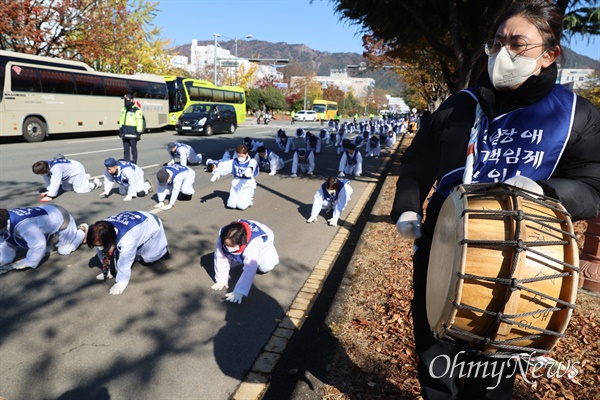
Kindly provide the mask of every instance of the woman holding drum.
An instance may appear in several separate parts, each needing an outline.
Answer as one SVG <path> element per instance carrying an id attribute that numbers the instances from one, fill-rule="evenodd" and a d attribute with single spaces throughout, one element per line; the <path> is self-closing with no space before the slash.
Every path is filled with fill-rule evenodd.
<path id="1" fill-rule="evenodd" d="M 416 348 L 419 358 L 418 370 L 423 396 L 427 399 L 511 399 L 515 373 L 515 361 L 509 361 L 510 353 L 519 354 L 530 346 L 532 355 L 547 353 L 565 331 L 575 299 L 578 267 L 577 252 L 567 211 L 573 220 L 590 219 L 600 213 L 600 110 L 556 82 L 563 16 L 559 8 L 547 0 L 520 1 L 499 19 L 495 35 L 485 45 L 489 68 L 475 86 L 450 97 L 423 124 L 403 157 L 391 216 L 403 237 L 416 238 L 413 275 L 414 295 L 412 310 Z M 471 362 L 489 366 L 496 360 L 495 376 L 490 370 L 463 376 L 451 364 Z M 497 191 L 486 195 L 490 183 L 505 182 Z M 480 200 L 480 190 L 472 187 L 484 187 L 484 199 Z M 499 374 L 499 362 L 505 363 L 504 373 Z M 501 231 L 495 239 L 492 231 L 499 227 Z M 426 220 L 421 224 L 426 199 Z M 427 274 L 435 263 L 436 273 Z M 481 200 L 480 211 L 472 211 Z M 540 247 L 534 247 L 537 240 L 544 242 Z M 488 267 L 495 259 L 500 265 Z M 433 184 L 436 191 L 428 198 Z"/>

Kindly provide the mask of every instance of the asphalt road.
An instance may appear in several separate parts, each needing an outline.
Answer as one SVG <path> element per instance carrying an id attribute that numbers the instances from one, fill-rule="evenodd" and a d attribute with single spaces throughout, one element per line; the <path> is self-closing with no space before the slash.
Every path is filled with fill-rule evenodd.
<path id="1" fill-rule="evenodd" d="M 188 202 L 178 201 L 174 209 L 157 213 L 164 223 L 172 258 L 152 266 L 134 265 L 130 284 L 121 296 L 112 296 L 107 293 L 111 284 L 95 280 L 98 272 L 94 251 L 85 245 L 67 257 L 53 253 L 35 270 L 11 271 L 0 276 L 0 396 L 7 400 L 60 399 L 227 399 L 243 379 L 287 308 L 331 241 L 338 228 L 328 227 L 323 216 L 314 224 L 306 224 L 314 193 L 327 176 L 337 173 L 339 158 L 333 147 L 325 147 L 317 158 L 315 177 L 290 178 L 291 154 L 284 154 L 275 147 L 275 133 L 281 126 L 291 137 L 299 125 L 317 133 L 321 127 L 315 122 L 292 125 L 287 121 L 273 121 L 268 125 L 255 125 L 250 118 L 234 135 L 221 134 L 210 137 L 177 135 L 173 130 L 145 134 L 139 144 L 138 163 L 155 183 L 156 172 L 168 158 L 166 143 L 176 141 L 188 143 L 206 158 L 219 158 L 225 149 L 235 147 L 246 136 L 261 140 L 285 159 L 286 167 L 274 177 L 262 172 L 258 178 L 254 206 L 244 211 L 226 209 L 225 204 L 231 182 L 231 175 L 212 184 L 203 166 L 196 166 L 195 198 Z M 7 142 L 0 145 L 0 187 L 1 207 L 10 208 L 39 205 L 39 192 L 44 189 L 43 180 L 31 172 L 32 163 L 59 153 L 83 163 L 91 176 L 101 176 L 105 157 L 122 157 L 121 140 L 113 134 L 54 138 L 41 143 Z M 280 256 L 280 264 L 270 273 L 256 276 L 250 295 L 240 305 L 223 302 L 224 292 L 211 291 L 214 247 L 219 228 L 238 218 L 259 220 L 270 227 L 276 235 L 275 244 Z M 53 201 L 68 209 L 78 222 L 92 223 L 123 210 L 153 210 L 155 195 L 124 202 L 119 194 L 101 200 L 97 190 L 86 194 L 64 193 Z M 363 165 L 364 175 L 351 181 L 354 191 L 349 209 L 353 207 L 380 164 L 380 160 L 366 158 Z"/>

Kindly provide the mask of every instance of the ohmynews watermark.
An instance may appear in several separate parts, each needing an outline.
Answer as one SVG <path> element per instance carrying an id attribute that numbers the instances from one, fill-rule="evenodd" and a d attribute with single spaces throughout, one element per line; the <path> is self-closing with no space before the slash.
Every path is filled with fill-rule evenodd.
<path id="1" fill-rule="evenodd" d="M 459 356 L 467 352 L 461 350 L 452 359 L 447 355 L 438 355 L 432 361 L 429 367 L 429 374 L 434 378 L 448 377 L 453 378 L 486 378 L 490 377 L 495 380 L 495 385 L 486 388 L 493 389 L 499 385 L 502 378 L 512 378 L 518 371 L 527 383 L 533 384 L 533 380 L 544 377 L 551 378 L 561 378 L 565 377 L 570 380 L 574 379 L 580 372 L 577 366 L 582 362 L 569 360 L 565 363 L 554 360 L 552 358 L 524 353 L 514 355 L 509 358 L 501 358 L 483 361 L 459 361 Z"/>

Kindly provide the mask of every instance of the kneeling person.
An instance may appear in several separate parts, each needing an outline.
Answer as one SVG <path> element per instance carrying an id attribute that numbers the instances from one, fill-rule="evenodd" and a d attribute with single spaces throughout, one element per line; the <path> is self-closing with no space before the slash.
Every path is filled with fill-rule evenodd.
<path id="1" fill-rule="evenodd" d="M 266 149 L 264 146 L 260 146 L 257 151 L 257 153 L 254 158 L 256 161 L 260 170 L 260 171 L 269 172 L 269 175 L 275 175 L 277 171 L 284 167 L 284 163 L 283 159 L 276 154 L 270 150 Z"/>
<path id="2" fill-rule="evenodd" d="M 190 200 L 195 192 L 193 186 L 195 179 L 195 172 L 191 169 L 183 165 L 175 164 L 160 169 L 157 173 L 158 186 L 157 197 L 159 202 L 155 207 L 164 210 L 171 209 L 175 204 L 177 200 Z M 170 195 L 169 205 L 165 205 L 164 201 L 167 195 Z"/>
<path id="3" fill-rule="evenodd" d="M 87 245 L 91 248 L 96 247 L 98 257 L 102 263 L 103 273 L 96 277 L 100 280 L 106 280 L 116 274 L 115 283 L 109 290 L 110 295 L 121 295 L 130 281 L 132 265 L 137 260 L 147 263 L 152 263 L 168 256 L 167 241 L 162 222 L 156 215 L 141 211 L 126 211 L 109 217 L 102 221 L 98 221 L 90 226 L 87 236 Z M 109 270 L 114 267 L 114 271 Z"/>
<path id="4" fill-rule="evenodd" d="M 17 248 L 27 249 L 26 257 L 14 264 L 13 269 L 37 268 L 48 250 L 56 246 L 59 254 L 66 255 L 76 250 L 84 240 L 88 227 L 85 223 L 77 227 L 74 219 L 63 207 L 56 205 L 42 205 L 38 207 L 18 208 L 9 210 L 0 208 L 0 267 L 13 262 L 16 256 Z"/>
<path id="5" fill-rule="evenodd" d="M 108 197 L 115 182 L 119 185 L 119 194 L 126 195 L 123 201 L 130 201 L 136 197 L 143 197 L 154 190 L 149 180 L 144 180 L 144 173 L 142 169 L 134 163 L 127 161 L 117 161 L 113 158 L 109 158 L 104 161 L 106 169 L 104 173 L 104 192 L 100 194 L 100 198 Z"/>
<path id="6" fill-rule="evenodd" d="M 327 212 L 332 212 L 332 217 L 327 221 L 329 225 L 336 226 L 341 214 L 350 200 L 350 197 L 353 191 L 348 180 L 343 179 L 339 179 L 335 177 L 329 177 L 315 193 L 312 207 L 311 216 L 307 219 L 307 223 L 315 222 L 321 210 L 327 210 Z"/>
<path id="7" fill-rule="evenodd" d="M 56 155 L 52 160 L 40 160 L 33 164 L 32 169 L 35 174 L 42 175 L 46 185 L 46 191 L 40 194 L 41 197 L 40 202 L 49 202 L 58 195 L 60 189 L 66 192 L 73 191 L 76 193 L 87 193 L 101 186 L 100 180 L 96 179 L 92 182 L 89 181 L 89 176 L 86 172 L 84 166 L 80 162 L 73 160 L 69 160 L 60 155 Z"/>
<path id="8" fill-rule="evenodd" d="M 233 291 L 226 294 L 226 299 L 231 302 L 241 303 L 243 296 L 247 297 L 257 271 L 265 273 L 273 269 L 279 262 L 279 257 L 274 244 L 274 234 L 267 226 L 256 221 L 242 219 L 231 223 L 220 230 L 214 254 L 215 278 L 216 283 L 210 287 L 214 290 L 220 290 L 228 288 L 229 272 L 232 267 L 242 267 L 243 271 Z"/>

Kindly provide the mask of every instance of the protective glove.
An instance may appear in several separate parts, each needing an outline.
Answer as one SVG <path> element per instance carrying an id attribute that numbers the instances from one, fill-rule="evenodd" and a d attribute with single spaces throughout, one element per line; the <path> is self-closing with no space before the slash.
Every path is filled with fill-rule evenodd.
<path id="1" fill-rule="evenodd" d="M 110 288 L 109 293 L 112 295 L 119 295 L 123 293 L 127 285 L 127 284 L 120 282 L 121 283 L 116 283 Z"/>
<path id="2" fill-rule="evenodd" d="M 104 281 L 104 275 L 105 274 L 101 273 L 95 277 L 97 278 L 95 279 L 102 281 Z M 107 275 L 107 279 L 112 279 L 113 277 L 113 275 L 109 271 Z"/>
<path id="3" fill-rule="evenodd" d="M 167 165 L 170 166 L 174 165 L 176 163 L 174 162 L 176 161 L 172 160 L 168 162 Z"/>
<path id="4" fill-rule="evenodd" d="M 307 175 L 312 176 L 314 176 L 314 173 L 309 171 L 307 174 Z"/>
<path id="5" fill-rule="evenodd" d="M 241 304 L 243 296 L 241 293 L 232 292 L 225 294 L 225 299 L 230 302 L 235 303 Z"/>
<path id="6" fill-rule="evenodd" d="M 228 288 L 228 283 L 226 282 L 218 282 L 214 284 L 211 287 L 212 290 L 222 290 Z"/>
<path id="7" fill-rule="evenodd" d="M 345 177 L 345 174 L 342 170 L 338 175 L 338 177 Z"/>
<path id="8" fill-rule="evenodd" d="M 396 224 L 396 228 L 399 233 L 404 237 L 409 239 L 420 238 L 421 236 L 421 222 L 422 216 L 412 211 L 407 211 L 402 213 Z"/>
<path id="9" fill-rule="evenodd" d="M 127 195 L 123 200 L 124 201 L 131 201 L 133 197 L 131 195 Z"/>
<path id="10" fill-rule="evenodd" d="M 251 178 L 253 174 L 253 169 L 251 168 L 246 168 L 243 173 L 242 175 L 247 178 Z"/>
<path id="11" fill-rule="evenodd" d="M 173 208 L 173 204 L 167 204 L 169 205 L 165 205 L 160 208 L 163 210 L 171 210 L 169 209 Z"/>
<path id="12" fill-rule="evenodd" d="M 354 174 L 355 177 L 359 177 L 362 175 L 359 173 Z"/>
<path id="13" fill-rule="evenodd" d="M 276 171 L 271 171 L 271 173 L 270 171 L 268 175 L 272 176 L 276 174 Z"/>
<path id="14" fill-rule="evenodd" d="M 51 197 L 46 196 L 46 197 L 41 198 L 40 201 L 41 202 L 49 202 L 53 200 L 53 198 Z"/>
<path id="15" fill-rule="evenodd" d="M 526 176 L 518 175 L 519 176 L 512 177 L 503 182 L 507 184 L 520 188 L 521 188 L 534 193 L 540 196 L 544 196 L 543 188 L 534 181 Z"/>
<path id="16" fill-rule="evenodd" d="M 22 259 L 18 261 L 13 263 L 13 269 L 20 270 L 30 268 L 32 268 L 33 267 L 28 264 L 27 263 L 25 259 Z"/>
<path id="17" fill-rule="evenodd" d="M 332 218 L 327 221 L 328 223 L 328 225 L 336 227 L 337 225 L 338 220 L 336 219 Z"/>
<path id="18" fill-rule="evenodd" d="M 108 193 L 104 192 L 102 192 L 99 196 L 100 198 L 104 198 L 108 197 Z"/>
<path id="19" fill-rule="evenodd" d="M 297 174 L 291 174 L 292 179 L 293 178 L 296 178 L 297 176 Z"/>
<path id="20" fill-rule="evenodd" d="M 213 175 L 211 179 L 211 182 L 214 182 L 220 179 L 220 175 L 217 171 L 217 173 L 213 173 Z"/>
<path id="21" fill-rule="evenodd" d="M 162 202 L 157 203 L 154 207 L 155 208 L 162 208 L 164 206 L 164 202 L 160 201 Z"/>

